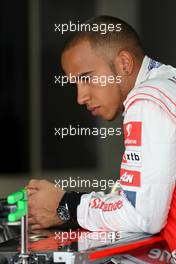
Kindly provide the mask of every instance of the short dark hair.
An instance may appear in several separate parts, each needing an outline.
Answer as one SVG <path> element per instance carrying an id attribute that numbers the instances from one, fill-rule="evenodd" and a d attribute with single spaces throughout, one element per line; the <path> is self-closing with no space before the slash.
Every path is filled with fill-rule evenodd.
<path id="1" fill-rule="evenodd" d="M 70 36 L 66 41 L 62 52 L 63 52 L 74 46 L 83 40 L 88 40 L 93 48 L 99 48 L 103 47 L 103 49 L 107 47 L 110 48 L 111 52 L 118 52 L 116 51 L 124 49 L 130 52 L 137 58 L 141 58 L 144 54 L 144 53 L 140 39 L 136 31 L 129 24 L 122 20 L 118 18 L 110 16 L 99 16 L 86 21 L 87 22 L 81 23 L 86 26 L 83 30 L 74 32 Z M 111 25 L 111 27 L 117 28 L 117 24 L 120 25 L 121 30 L 111 30 L 107 30 L 106 34 L 102 34 L 101 29 L 102 24 L 107 28 Z M 96 24 L 98 29 L 97 31 L 93 30 Z M 87 30 L 86 25 L 89 25 L 89 30 Z"/>

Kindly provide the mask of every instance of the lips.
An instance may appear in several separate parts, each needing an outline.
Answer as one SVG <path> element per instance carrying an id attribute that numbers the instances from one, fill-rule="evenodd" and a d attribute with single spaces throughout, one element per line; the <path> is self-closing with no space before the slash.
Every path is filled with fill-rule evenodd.
<path id="1" fill-rule="evenodd" d="M 96 115 L 98 110 L 100 107 L 101 106 L 95 106 L 91 107 L 87 107 L 88 110 L 94 115 Z"/>

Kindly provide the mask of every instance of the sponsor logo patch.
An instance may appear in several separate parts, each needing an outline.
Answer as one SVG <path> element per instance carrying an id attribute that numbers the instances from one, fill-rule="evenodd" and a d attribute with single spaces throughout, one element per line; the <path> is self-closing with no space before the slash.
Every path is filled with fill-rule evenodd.
<path id="1" fill-rule="evenodd" d="M 141 146 L 141 140 L 142 126 L 142 122 L 129 122 L 124 124 L 124 131 L 125 143 L 126 147 L 127 145 L 130 146 Z"/>
<path id="2" fill-rule="evenodd" d="M 125 151 L 124 155 L 123 153 L 122 163 L 126 165 L 133 166 L 135 166 L 140 167 L 141 165 L 142 160 L 141 156 L 141 152 L 140 151 L 126 150 Z"/>
<path id="3" fill-rule="evenodd" d="M 123 185 L 130 186 L 134 186 L 139 187 L 141 185 L 140 180 L 140 172 L 138 171 L 126 170 L 121 168 L 120 173 L 120 184 Z"/>
<path id="4" fill-rule="evenodd" d="M 102 200 L 98 198 L 95 198 L 91 200 L 90 205 L 91 208 L 100 209 L 103 211 L 114 211 L 121 208 L 123 205 L 123 204 L 122 200 L 118 200 L 117 202 L 109 202 L 109 203 Z"/>

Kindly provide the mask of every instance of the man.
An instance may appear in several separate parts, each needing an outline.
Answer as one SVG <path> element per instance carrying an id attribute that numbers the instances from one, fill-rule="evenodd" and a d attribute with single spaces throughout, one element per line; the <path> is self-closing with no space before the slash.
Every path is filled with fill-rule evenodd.
<path id="1" fill-rule="evenodd" d="M 165 226 L 176 181 L 176 162 L 174 162 L 176 155 L 176 71 L 173 67 L 164 65 L 145 56 L 139 39 L 134 29 L 122 20 L 107 16 L 101 16 L 88 21 L 92 30 L 75 33 L 66 43 L 62 53 L 62 66 L 67 76 L 77 76 L 77 100 L 80 105 L 84 105 L 93 115 L 101 117 L 106 120 L 113 120 L 119 112 L 123 112 L 124 120 L 125 151 L 122 161 L 120 175 L 120 180 L 122 191 L 106 195 L 102 192 L 85 194 L 72 192 L 67 193 L 44 180 L 31 180 L 28 185 L 29 197 L 29 222 L 33 229 L 45 228 L 65 222 L 71 218 L 81 226 L 86 229 L 94 231 L 111 230 L 115 231 L 157 233 Z M 104 87 L 99 83 L 93 83 L 94 76 L 111 76 L 110 81 Z M 107 30 L 106 35 L 92 29 L 96 25 L 106 25 Z M 116 31 L 117 25 L 121 25 L 121 30 Z M 121 76 L 121 82 L 117 82 L 117 76 Z M 83 76 L 84 82 L 79 82 Z"/>

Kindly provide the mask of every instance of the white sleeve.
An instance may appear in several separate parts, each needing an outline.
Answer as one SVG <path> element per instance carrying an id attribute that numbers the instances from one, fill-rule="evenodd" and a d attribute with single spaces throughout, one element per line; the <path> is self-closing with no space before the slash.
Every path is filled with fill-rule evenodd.
<path id="1" fill-rule="evenodd" d="M 86 194 L 82 196 L 79 206 L 77 208 L 77 218 L 79 225 L 86 229 L 93 231 L 100 231 L 104 230 L 109 231 L 142 232 L 155 233 L 159 232 L 166 223 L 169 207 L 175 185 L 176 173 L 176 164 L 175 160 L 176 154 L 176 124 L 159 106 L 148 100 L 139 100 L 131 106 L 125 116 L 124 121 L 125 151 L 122 161 L 120 175 L 120 182 L 124 191 L 120 194 L 110 194 L 106 195 L 102 192 Z"/>

